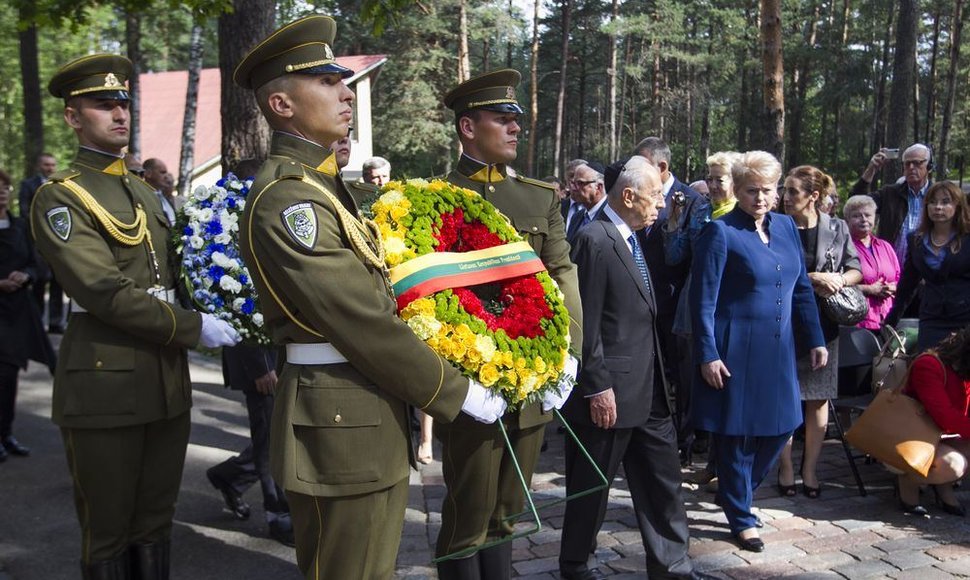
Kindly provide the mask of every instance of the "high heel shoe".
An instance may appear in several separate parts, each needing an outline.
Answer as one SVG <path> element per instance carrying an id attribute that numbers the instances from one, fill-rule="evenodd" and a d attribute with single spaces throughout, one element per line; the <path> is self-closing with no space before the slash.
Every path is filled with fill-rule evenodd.
<path id="1" fill-rule="evenodd" d="M 780 480 L 780 475 L 781 469 L 779 468 L 777 475 L 777 482 L 776 486 L 780 496 L 785 497 L 794 497 L 797 493 L 797 489 L 796 484 L 786 485 L 782 484 Z"/>
<path id="2" fill-rule="evenodd" d="M 803 495 L 811 499 L 816 499 L 820 496 L 821 490 L 821 483 L 816 487 L 808 486 L 804 481 L 804 476 L 803 472 L 800 472 L 803 482 L 802 487 L 802 491 Z"/>
<path id="3" fill-rule="evenodd" d="M 935 501 L 936 505 L 948 514 L 960 517 L 966 517 L 966 510 L 960 503 L 954 504 L 956 505 L 947 503 L 941 498 L 938 488 L 934 485 L 932 488 L 934 493 Z"/>
<path id="4" fill-rule="evenodd" d="M 925 517 L 929 515 L 928 510 L 918 503 L 919 499 L 919 488 L 917 487 L 917 504 L 909 504 L 904 501 L 900 489 L 899 480 L 905 475 L 900 475 L 894 482 L 894 495 L 898 500 L 899 505 L 904 514 Z"/>

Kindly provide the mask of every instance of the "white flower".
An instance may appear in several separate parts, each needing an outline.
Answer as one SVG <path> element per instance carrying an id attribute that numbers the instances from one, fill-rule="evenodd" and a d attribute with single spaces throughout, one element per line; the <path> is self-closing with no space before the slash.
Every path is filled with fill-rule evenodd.
<path id="1" fill-rule="evenodd" d="M 202 248 L 204 244 L 204 239 L 196 235 L 194 235 L 189 238 L 189 243 L 191 247 L 197 250 Z"/>
<path id="2" fill-rule="evenodd" d="M 398 190 L 391 190 L 386 193 L 380 196 L 380 201 L 388 206 L 392 206 L 401 203 L 405 199 L 402 191 Z"/>
<path id="3" fill-rule="evenodd" d="M 199 185 L 194 191 L 192 197 L 196 200 L 203 200 L 208 199 L 210 193 L 208 189 L 204 186 Z"/>
<path id="4" fill-rule="evenodd" d="M 427 340 L 433 336 L 437 335 L 443 325 L 432 316 L 422 315 L 416 315 L 407 320 L 407 324 L 418 337 L 422 340 Z"/>
<path id="5" fill-rule="evenodd" d="M 232 310 L 236 311 L 237 312 L 241 311 L 242 307 L 245 303 L 245 299 L 241 298 L 237 298 L 233 300 L 232 305 Z"/>
<path id="6" fill-rule="evenodd" d="M 227 270 L 233 270 L 239 267 L 238 262 L 221 252 L 213 252 L 211 256 L 212 261 L 215 265 Z M 217 241 L 217 243 L 222 243 Z"/>
<path id="7" fill-rule="evenodd" d="M 238 293 L 242 290 L 242 286 L 237 280 L 232 277 L 228 275 L 223 275 L 219 281 L 219 286 L 224 290 L 228 291 L 232 293 Z"/>
<path id="8" fill-rule="evenodd" d="M 219 244 L 226 245 L 232 242 L 232 235 L 228 232 L 224 231 L 224 232 L 213 237 L 213 241 Z"/>
<path id="9" fill-rule="evenodd" d="M 253 314 L 252 319 L 254 325 L 258 327 L 262 327 L 263 325 L 263 316 L 262 314 L 257 312 Z"/>
<path id="10" fill-rule="evenodd" d="M 490 362 L 494 356 L 497 349 L 495 342 L 489 335 L 477 335 L 475 341 L 475 348 L 481 355 L 482 360 L 485 362 Z"/>

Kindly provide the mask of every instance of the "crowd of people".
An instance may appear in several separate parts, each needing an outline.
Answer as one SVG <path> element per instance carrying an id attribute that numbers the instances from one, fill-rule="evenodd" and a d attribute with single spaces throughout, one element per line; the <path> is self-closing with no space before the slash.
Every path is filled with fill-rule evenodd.
<path id="1" fill-rule="evenodd" d="M 82 534 L 81 568 L 84 579 L 168 578 L 172 519 L 188 442 L 191 398 L 186 349 L 221 346 L 226 385 L 244 391 L 251 431 L 250 446 L 206 472 L 235 518 L 250 517 L 243 493 L 259 480 L 270 536 L 296 548 L 298 567 L 307 578 L 391 578 L 407 501 L 409 461 L 433 462 L 433 437 L 440 441 L 446 493 L 435 554 L 440 579 L 498 580 L 511 577 L 512 531 L 525 500 L 505 437 L 526 480 L 531 479 L 553 409 L 561 409 L 577 435 L 565 443 L 566 490 L 571 494 L 594 487 L 601 471 L 610 485 L 623 465 L 652 578 L 706 578 L 692 567 L 680 469 L 705 450 L 709 461 L 696 480 L 709 485 L 741 549 L 764 551 L 752 497 L 775 468 L 779 495 L 796 496 L 818 499 L 824 490 L 817 468 L 838 383 L 839 323 L 822 308 L 823 301 L 854 285 L 864 294 L 869 310 L 858 326 L 875 333 L 905 317 L 919 318 L 918 350 L 906 387 L 947 434 L 928 477 L 899 476 L 899 500 L 907 514 L 925 514 L 917 488 L 931 484 L 945 513 L 965 515 L 949 484 L 967 472 L 970 394 L 970 209 L 965 192 L 952 182 L 930 182 L 930 148 L 916 143 L 902 153 L 903 178 L 871 192 L 873 180 L 898 151 L 877 151 L 842 207 L 833 177 L 808 164 L 788 170 L 767 151 L 717 152 L 706 159 L 706 178 L 687 186 L 673 174 L 670 148 L 660 137 L 645 137 L 625 158 L 604 164 L 580 158 L 567 163 L 563 184 L 533 180 L 512 171 L 519 131 L 518 71 L 498 70 L 463 82 L 441 97 L 454 116 L 462 154 L 446 181 L 479 193 L 508 217 L 558 284 L 570 315 L 572 347 L 562 383 L 539 400 L 515 410 L 477 381 L 468 379 L 423 344 L 399 318 L 374 233 L 361 222 L 357 207 L 391 179 L 387 159 L 369 158 L 358 181 L 344 179 L 354 95 L 342 81 L 353 73 L 333 60 L 334 21 L 315 15 L 286 25 L 255 46 L 235 71 L 234 82 L 252 92 L 273 133 L 269 160 L 234 167 L 236 175 L 255 178 L 238 240 L 259 295 L 273 348 L 238 345 L 239 334 L 223 320 L 188 308 L 176 293 L 176 264 L 161 250 L 183 202 L 163 160 L 127 158 L 130 61 L 117 55 L 92 55 L 68 63 L 51 78 L 49 92 L 65 101 L 65 120 L 78 137 L 78 156 L 64 172 L 49 153 L 37 157 L 37 174 L 21 183 L 19 217 L 9 211 L 12 179 L 0 170 L 0 459 L 31 452 L 12 433 L 18 374 L 30 359 L 49 365 L 54 378 L 53 417 L 64 439 Z M 562 579 L 593 580 L 604 576 L 589 560 L 609 501 L 609 486 L 566 504 L 559 558 Z M 314 231 L 303 239 L 287 231 L 286 213 L 302 212 Z M 47 297 L 48 332 L 63 333 L 58 366 L 42 321 Z M 411 448 L 410 408 L 419 409 L 421 438 L 416 453 Z M 793 435 L 804 425 L 800 469 L 793 462 Z M 61 288 L 70 298 L 70 323 L 64 320 Z"/>

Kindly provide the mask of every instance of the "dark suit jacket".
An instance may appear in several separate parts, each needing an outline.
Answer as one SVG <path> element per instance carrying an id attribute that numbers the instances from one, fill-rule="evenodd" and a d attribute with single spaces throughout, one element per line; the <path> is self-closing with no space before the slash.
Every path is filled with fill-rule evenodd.
<path id="1" fill-rule="evenodd" d="M 583 363 L 577 386 L 564 407 L 566 417 L 581 424 L 592 425 L 587 397 L 613 387 L 617 408 L 616 428 L 630 428 L 645 422 L 650 414 L 655 376 L 664 376 L 654 367 L 661 364 L 655 322 L 657 307 L 653 294 L 645 285 L 626 242 L 603 211 L 600 218 L 590 223 L 577 235 L 572 257 L 578 268 L 580 293 L 583 303 Z M 644 243 L 641 231 L 640 244 Z"/>
<path id="2" fill-rule="evenodd" d="M 666 223 L 673 205 L 673 197 L 676 192 L 683 192 L 687 202 L 683 211 L 688 215 L 692 214 L 695 205 L 703 202 L 703 196 L 675 178 L 674 182 L 665 199 L 665 207 L 661 209 L 656 221 L 649 230 L 643 250 L 645 259 L 650 270 L 651 279 L 654 285 L 661 336 L 669 335 L 671 330 L 680 292 L 683 287 L 690 269 L 690 257 L 675 266 L 667 266 L 664 250 L 662 230 Z"/>
<path id="3" fill-rule="evenodd" d="M 894 306 L 886 318 L 886 324 L 895 325 L 923 281 L 919 305 L 920 335 L 919 340 L 920 348 L 933 345 L 940 337 L 936 332 L 931 336 L 924 336 L 924 327 L 944 329 L 943 336 L 956 325 L 970 324 L 970 236 L 963 236 L 961 252 L 955 253 L 949 252 L 938 271 L 930 268 L 927 262 L 928 251 L 916 233 L 910 235 L 907 256 L 903 266 Z"/>
<path id="4" fill-rule="evenodd" d="M 849 231 L 847 223 L 839 218 L 833 218 L 824 213 L 819 213 L 817 244 L 813 251 L 816 263 L 814 268 L 807 268 L 807 272 L 828 272 L 833 271 L 826 265 L 830 254 L 836 271 L 861 270 L 861 266 L 856 248 Z M 819 305 L 819 315 L 823 333 L 827 342 L 839 336 L 839 325 L 830 319 L 822 313 Z M 816 294 L 817 305 L 821 301 Z M 796 337 L 801 336 L 796 328 Z M 796 343 L 801 347 L 797 339 Z"/>
<path id="5" fill-rule="evenodd" d="M 20 216 L 25 217 L 29 215 L 30 208 L 34 195 L 39 187 L 45 182 L 44 178 L 39 174 L 21 181 L 18 195 Z M 30 225 L 29 220 L 25 220 L 29 228 Z"/>
<path id="6" fill-rule="evenodd" d="M 241 343 L 232 347 L 223 347 L 222 352 L 222 359 L 224 383 L 229 388 L 246 392 L 255 390 L 255 380 L 265 375 L 276 368 L 277 360 L 277 349 L 273 347 L 265 347 Z"/>
<path id="7" fill-rule="evenodd" d="M 877 205 L 878 223 L 876 232 L 879 237 L 896 246 L 901 232 L 903 223 L 908 211 L 908 185 L 904 182 L 899 184 L 895 183 L 885 185 L 875 192 L 869 193 L 870 184 L 860 179 L 852 187 L 849 195 L 868 195 L 872 197 Z"/>

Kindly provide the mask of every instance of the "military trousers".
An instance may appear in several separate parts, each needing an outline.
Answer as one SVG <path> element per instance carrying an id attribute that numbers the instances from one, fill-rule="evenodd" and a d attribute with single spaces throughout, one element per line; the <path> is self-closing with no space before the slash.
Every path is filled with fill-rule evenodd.
<path id="1" fill-rule="evenodd" d="M 176 417 L 138 425 L 109 428 L 61 428 L 68 464 L 73 479 L 75 503 L 82 534 L 82 565 L 89 565 L 116 557 L 131 544 L 156 542 L 169 537 L 181 480 L 190 429 L 190 411 Z"/>
<path id="2" fill-rule="evenodd" d="M 442 525 L 436 545 L 436 556 L 440 557 L 511 534 L 516 523 L 505 519 L 522 511 L 525 503 L 525 494 L 498 425 L 484 425 L 461 413 L 452 424 L 434 424 L 435 431 L 442 444 L 443 476 L 448 489 L 442 506 Z M 527 485 L 530 484 L 538 459 L 543 439 L 545 424 L 525 429 L 506 427 L 513 448 Z"/>
<path id="3" fill-rule="evenodd" d="M 331 497 L 311 496 L 287 490 L 286 495 L 290 508 L 296 545 L 297 565 L 307 580 L 388 580 L 393 577 L 408 497 L 409 479 L 405 478 L 389 488 L 371 493 L 349 496 Z"/>

